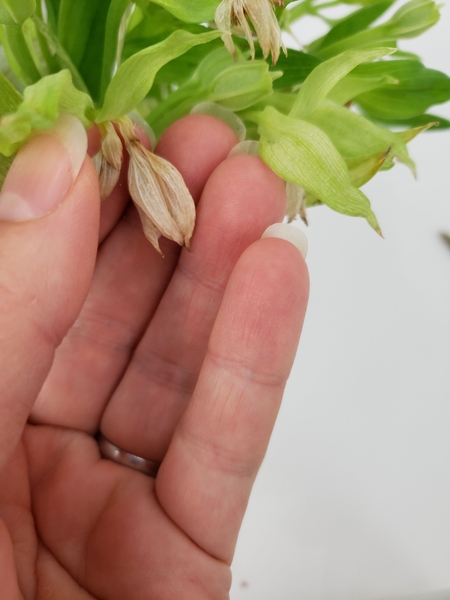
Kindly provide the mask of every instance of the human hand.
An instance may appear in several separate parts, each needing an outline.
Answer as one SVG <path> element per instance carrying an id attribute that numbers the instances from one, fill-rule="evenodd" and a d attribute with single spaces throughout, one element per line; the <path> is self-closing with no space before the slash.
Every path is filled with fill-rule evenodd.
<path id="1" fill-rule="evenodd" d="M 180 170 L 198 206 L 197 224 L 190 253 L 162 239 L 163 260 L 145 239 L 135 209 L 129 205 L 124 178 L 100 211 L 96 175 L 86 151 L 86 138 L 80 124 L 68 118 L 62 131 L 40 135 L 21 151 L 0 195 L 0 555 L 1 600 L 85 600 L 98 597 L 103 600 L 228 599 L 231 577 L 229 567 L 251 488 L 265 452 L 297 346 L 307 301 L 308 281 L 304 260 L 294 245 L 278 238 L 259 239 L 269 225 L 282 220 L 285 210 L 284 184 L 258 158 L 241 155 L 226 158 L 237 139 L 225 125 L 211 117 L 194 115 L 175 123 L 162 137 L 157 151 Z M 126 451 L 162 463 L 156 479 L 101 457 L 95 436 L 98 431 Z"/>

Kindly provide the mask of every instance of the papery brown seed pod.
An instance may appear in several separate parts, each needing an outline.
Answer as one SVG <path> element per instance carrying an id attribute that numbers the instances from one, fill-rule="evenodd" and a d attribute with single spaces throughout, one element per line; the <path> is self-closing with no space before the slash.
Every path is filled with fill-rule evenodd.
<path id="1" fill-rule="evenodd" d="M 137 208 L 141 218 L 145 235 L 157 250 L 162 255 L 158 240 L 161 235 L 176 242 L 180 245 L 189 248 L 195 224 L 195 205 L 191 195 L 180 173 L 172 164 L 148 150 L 141 144 L 134 132 L 132 122 L 125 117 L 120 119 L 119 124 L 120 130 L 130 157 L 128 176 L 128 183 L 130 194 Z"/>

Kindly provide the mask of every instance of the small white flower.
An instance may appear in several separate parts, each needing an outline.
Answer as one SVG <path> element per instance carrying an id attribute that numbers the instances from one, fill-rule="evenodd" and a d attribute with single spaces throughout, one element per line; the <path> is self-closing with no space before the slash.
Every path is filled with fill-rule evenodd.
<path id="1" fill-rule="evenodd" d="M 223 0 L 216 10 L 215 21 L 218 28 L 226 32 L 222 38 L 228 51 L 236 58 L 236 53 L 231 34 L 232 24 L 242 29 L 250 46 L 253 59 L 255 55 L 253 35 L 246 17 L 252 22 L 254 26 L 265 60 L 271 52 L 273 65 L 278 61 L 281 47 L 286 55 L 288 53 L 282 40 L 281 30 L 274 11 L 273 5 L 284 6 L 284 0 Z"/>

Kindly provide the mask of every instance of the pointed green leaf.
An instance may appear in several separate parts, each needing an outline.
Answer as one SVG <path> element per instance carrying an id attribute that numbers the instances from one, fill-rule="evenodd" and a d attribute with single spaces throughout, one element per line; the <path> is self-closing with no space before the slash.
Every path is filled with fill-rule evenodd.
<path id="1" fill-rule="evenodd" d="M 346 159 L 345 161 L 349 170 L 350 179 L 353 186 L 359 188 L 373 178 L 383 166 L 389 154 L 390 148 L 383 152 L 364 157 L 352 158 Z"/>
<path id="2" fill-rule="evenodd" d="M 130 58 L 121 65 L 108 87 L 103 108 L 96 122 L 115 119 L 135 109 L 148 93 L 152 86 L 156 74 L 162 66 L 197 45 L 207 43 L 219 37 L 221 33 L 216 31 L 197 35 L 182 30 L 175 32 L 164 41 L 139 52 Z"/>
<path id="3" fill-rule="evenodd" d="M 327 100 L 313 114 L 308 117 L 308 121 L 314 124 L 327 134 L 342 156 L 350 158 L 355 158 L 383 152 L 390 148 L 390 155 L 407 165 L 415 172 L 415 165 L 410 157 L 404 141 L 393 132 L 378 126 L 356 113 Z"/>
<path id="4" fill-rule="evenodd" d="M 78 117 L 87 128 L 91 125 L 94 117 L 92 101 L 88 95 L 76 89 L 73 85 L 70 72 L 65 70 L 59 73 L 45 77 L 36 84 L 25 89 L 23 101 L 14 113 L 4 116 L 1 121 L 0 134 L 0 152 L 8 157 L 18 150 L 34 130 L 44 130 L 50 128 L 56 121 L 60 113 L 66 112 Z"/>
<path id="5" fill-rule="evenodd" d="M 364 77 L 357 77 L 350 73 L 339 82 L 328 96 L 328 99 L 332 100 L 338 104 L 344 105 L 354 100 L 354 99 L 362 94 L 378 89 L 387 85 L 397 85 L 399 81 L 389 76 L 362 78 Z"/>
<path id="6" fill-rule="evenodd" d="M 392 6 L 395 0 L 384 0 L 364 7 L 352 13 L 348 16 L 344 18 L 331 28 L 329 32 L 324 36 L 315 41 L 308 46 L 308 52 L 312 54 L 340 41 L 350 36 L 365 30 Z"/>
<path id="7" fill-rule="evenodd" d="M 431 0 L 411 0 L 400 7 L 396 13 L 386 22 L 377 26 L 363 30 L 317 51 L 317 55 L 321 58 L 329 58 L 350 49 L 364 48 L 378 46 L 382 45 L 387 46 L 394 42 L 400 38 L 407 38 L 416 37 L 434 25 L 439 19 L 439 10 L 436 4 Z"/>
<path id="8" fill-rule="evenodd" d="M 326 134 L 318 128 L 306 121 L 284 116 L 269 106 L 265 111 L 257 114 L 260 136 L 260 152 L 263 159 L 281 178 L 296 184 L 315 196 L 334 210 L 347 215 L 364 217 L 376 231 L 380 232 L 377 220 L 371 209 L 369 201 L 363 193 L 352 185 L 346 164 Z"/>
<path id="9" fill-rule="evenodd" d="M 330 93 L 337 84 L 343 78 L 357 66 L 363 63 L 371 61 L 393 53 L 392 48 L 377 48 L 364 51 L 355 51 L 351 50 L 343 53 L 321 64 L 315 68 L 307 78 L 301 87 L 291 112 L 291 117 L 304 118 L 313 112 Z"/>
<path id="10" fill-rule="evenodd" d="M 445 74 L 438 71 L 426 68 L 423 64 L 415 60 L 394 60 L 358 67 L 353 74 L 364 77 L 369 76 L 390 76 L 397 80 L 398 84 L 387 84 L 375 90 L 359 95 L 355 100 L 365 112 L 375 119 L 389 120 L 408 119 L 421 115 L 430 107 L 450 100 L 450 78 Z"/>

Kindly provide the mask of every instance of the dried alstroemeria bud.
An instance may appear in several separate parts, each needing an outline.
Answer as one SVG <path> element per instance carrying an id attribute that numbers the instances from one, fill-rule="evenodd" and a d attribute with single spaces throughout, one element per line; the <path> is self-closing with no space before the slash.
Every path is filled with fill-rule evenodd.
<path id="1" fill-rule="evenodd" d="M 161 235 L 183 246 L 189 247 L 195 223 L 195 206 L 191 195 L 181 175 L 175 167 L 167 161 L 146 149 L 135 135 L 132 122 L 128 117 L 124 117 L 119 120 L 120 130 L 130 157 L 130 162 L 128 174 L 128 183 L 130 194 L 137 208 L 141 218 L 145 235 L 161 255 L 158 239 Z"/>
<path id="2" fill-rule="evenodd" d="M 291 182 L 286 182 L 287 210 L 287 214 L 288 222 L 292 222 L 298 215 L 307 226 L 308 224 L 306 210 L 306 193 L 304 189 L 296 184 Z"/>
<path id="3" fill-rule="evenodd" d="M 273 5 L 284 6 L 284 0 L 223 0 L 216 10 L 215 21 L 218 28 L 226 32 L 222 39 L 226 47 L 235 59 L 236 53 L 231 34 L 232 23 L 242 29 L 251 48 L 252 58 L 256 57 L 253 36 L 247 18 L 252 22 L 254 26 L 265 60 L 271 52 L 272 58 L 272 63 L 276 65 L 280 52 L 281 47 L 286 55 L 286 48 L 282 40 L 281 30 L 274 11 Z"/>
<path id="4" fill-rule="evenodd" d="M 102 144 L 101 149 L 93 160 L 99 179 L 101 201 L 103 202 L 111 193 L 114 189 L 118 182 L 123 159 L 123 150 L 122 143 L 111 122 L 104 122 L 99 127 L 102 137 Z"/>

